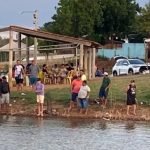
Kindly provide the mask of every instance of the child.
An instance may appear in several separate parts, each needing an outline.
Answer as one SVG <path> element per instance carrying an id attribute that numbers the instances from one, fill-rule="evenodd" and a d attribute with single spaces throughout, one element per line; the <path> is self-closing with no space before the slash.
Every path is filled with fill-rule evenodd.
<path id="1" fill-rule="evenodd" d="M 88 101 L 90 90 L 89 86 L 87 85 L 87 81 L 84 80 L 80 89 L 79 94 L 78 92 L 78 97 L 80 109 L 80 113 L 83 113 L 84 108 L 85 110 L 85 114 L 87 114 Z"/>
<path id="2" fill-rule="evenodd" d="M 2 81 L 0 85 L 0 89 L 1 101 L 1 109 L 7 112 L 8 114 L 9 109 L 10 95 L 10 89 L 9 85 L 5 76 L 3 76 L 2 79 Z"/>
<path id="3" fill-rule="evenodd" d="M 43 111 L 44 97 L 44 84 L 41 83 L 41 79 L 39 78 L 38 77 L 37 82 L 35 88 L 35 90 L 37 97 L 38 113 L 37 116 L 42 116 L 43 118 Z"/>
<path id="4" fill-rule="evenodd" d="M 128 84 L 127 95 L 127 115 L 129 115 L 129 111 L 130 107 L 134 106 L 133 107 L 133 115 L 136 115 L 136 87 L 134 79 L 133 81 L 132 79 L 129 85 Z"/>

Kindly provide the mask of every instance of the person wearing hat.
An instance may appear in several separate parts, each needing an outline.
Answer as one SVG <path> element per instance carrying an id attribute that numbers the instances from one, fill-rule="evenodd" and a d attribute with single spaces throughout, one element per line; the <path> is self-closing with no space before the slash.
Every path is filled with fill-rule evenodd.
<path id="1" fill-rule="evenodd" d="M 99 98 L 104 109 L 106 107 L 107 103 L 107 98 L 108 94 L 111 81 L 109 77 L 108 78 L 108 73 L 106 72 L 104 72 L 104 75 L 101 87 L 100 88 L 99 94 Z"/>

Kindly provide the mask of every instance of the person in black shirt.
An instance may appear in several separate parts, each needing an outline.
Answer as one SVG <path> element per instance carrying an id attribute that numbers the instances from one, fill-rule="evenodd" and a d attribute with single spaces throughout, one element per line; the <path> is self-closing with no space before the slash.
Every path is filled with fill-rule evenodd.
<path id="1" fill-rule="evenodd" d="M 133 115 L 136 115 L 136 87 L 134 79 L 133 81 L 132 79 L 129 85 L 128 84 L 127 95 L 127 115 L 130 115 L 130 107 L 134 106 L 133 107 Z"/>
<path id="2" fill-rule="evenodd" d="M 0 88 L 1 102 L 2 109 L 6 111 L 7 113 L 9 109 L 10 95 L 10 91 L 9 82 L 8 84 L 7 80 L 5 76 L 2 77 L 2 82 L 0 84 Z"/>

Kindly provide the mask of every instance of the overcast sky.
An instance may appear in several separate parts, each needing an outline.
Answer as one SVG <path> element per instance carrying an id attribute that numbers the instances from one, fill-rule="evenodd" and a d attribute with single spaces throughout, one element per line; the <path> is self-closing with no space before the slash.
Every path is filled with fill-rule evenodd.
<path id="1" fill-rule="evenodd" d="M 31 13 L 27 13 L 21 14 L 22 11 L 35 11 L 36 9 L 39 10 L 39 26 L 41 26 L 46 22 L 50 21 L 51 18 L 55 12 L 55 6 L 57 6 L 59 0 L 0 0 L 0 28 L 11 25 L 17 25 L 27 27 L 34 27 L 33 22 L 33 14 Z M 137 0 L 141 6 L 143 6 L 150 0 Z"/>

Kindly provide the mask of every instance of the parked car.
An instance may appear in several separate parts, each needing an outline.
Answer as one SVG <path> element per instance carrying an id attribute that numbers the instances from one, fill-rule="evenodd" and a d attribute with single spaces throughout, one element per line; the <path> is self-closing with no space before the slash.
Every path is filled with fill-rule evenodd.
<path id="1" fill-rule="evenodd" d="M 130 74 L 143 73 L 145 71 L 149 71 L 150 67 L 150 66 L 149 66 L 143 61 L 139 59 L 119 59 L 115 64 L 112 69 L 112 72 L 113 76 L 121 75 L 126 74 Z"/>
<path id="2" fill-rule="evenodd" d="M 120 59 L 129 59 L 127 57 L 123 56 L 115 56 L 112 58 L 116 61 Z"/>

